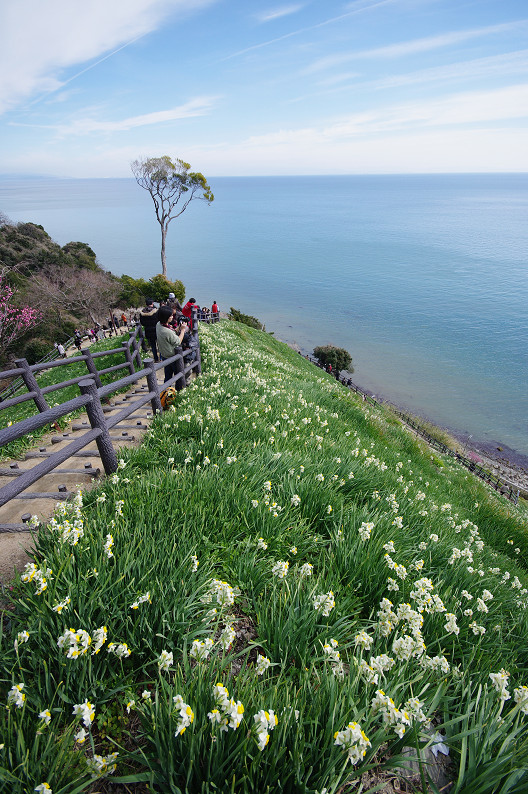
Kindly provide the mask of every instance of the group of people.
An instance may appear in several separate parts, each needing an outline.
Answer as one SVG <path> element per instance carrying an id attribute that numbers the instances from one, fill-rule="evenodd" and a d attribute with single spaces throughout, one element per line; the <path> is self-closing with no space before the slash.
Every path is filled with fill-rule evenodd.
<path id="1" fill-rule="evenodd" d="M 217 302 L 213 302 L 211 309 L 198 306 L 194 298 L 189 299 L 183 307 L 172 292 L 167 299 L 156 306 L 151 298 L 146 299 L 146 305 L 134 316 L 127 317 L 124 311 L 120 316 L 116 313 L 110 313 L 108 323 L 104 325 L 95 322 L 93 327 L 85 330 L 90 342 L 98 341 L 118 333 L 118 329 L 131 323 L 139 321 L 143 327 L 146 340 L 150 344 L 155 362 L 175 356 L 177 347 L 189 348 L 193 346 L 192 332 L 193 328 L 192 312 L 194 307 L 197 312 L 197 319 L 206 322 L 216 322 L 219 318 L 219 308 Z M 73 341 L 76 348 L 81 351 L 84 334 L 76 328 Z M 55 347 L 60 357 L 65 358 L 67 354 L 63 344 L 55 343 Z M 173 364 L 165 368 L 165 382 L 173 376 Z M 191 352 L 188 360 L 193 360 Z"/>
<path id="2" fill-rule="evenodd" d="M 183 308 L 175 296 L 175 294 L 170 292 L 167 300 L 160 303 L 160 307 L 165 305 L 169 306 L 190 319 L 191 317 L 190 310 L 191 312 L 190 306 L 196 307 L 198 320 L 206 322 L 216 322 L 219 318 L 219 308 L 216 300 L 214 300 L 210 310 L 208 307 L 201 307 L 197 304 L 195 299 L 191 298 Z"/>
<path id="3" fill-rule="evenodd" d="M 145 337 L 151 347 L 154 361 L 165 360 L 176 355 L 180 347 L 192 350 L 187 359 L 190 363 L 197 356 L 193 349 L 196 344 L 196 339 L 194 333 L 192 312 L 196 308 L 198 320 L 213 321 L 218 320 L 219 312 L 217 301 L 213 302 L 211 310 L 199 307 L 194 298 L 190 298 L 183 307 L 173 293 L 169 293 L 168 299 L 156 307 L 153 300 L 148 297 L 145 307 L 139 312 L 139 320 L 144 330 Z M 176 374 L 175 362 L 165 366 L 165 382 L 169 380 Z"/>
<path id="4" fill-rule="evenodd" d="M 113 332 L 118 335 L 117 329 L 128 324 L 128 320 L 123 312 L 120 319 L 115 315 L 110 315 L 108 324 L 102 325 L 95 323 L 92 327 L 87 329 L 84 333 L 80 330 L 76 328 L 74 332 L 73 343 L 79 352 L 82 352 L 82 342 L 86 334 L 90 342 L 100 341 L 108 336 L 112 336 Z M 55 343 L 54 346 L 61 358 L 66 358 L 66 351 L 63 343 Z"/>

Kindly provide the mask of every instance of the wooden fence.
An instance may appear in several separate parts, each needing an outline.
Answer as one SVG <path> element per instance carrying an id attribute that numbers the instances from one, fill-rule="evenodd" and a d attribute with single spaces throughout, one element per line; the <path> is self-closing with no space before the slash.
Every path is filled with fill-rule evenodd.
<path id="1" fill-rule="evenodd" d="M 201 362 L 196 309 L 193 313 L 193 346 L 187 350 L 181 350 L 172 357 L 156 363 L 151 357 L 141 361 L 141 348 L 144 340 L 143 329 L 139 324 L 127 341 L 117 348 L 93 353 L 86 348 L 79 356 L 31 365 L 24 359 L 15 360 L 16 369 L 0 372 L 0 378 L 21 377 L 27 390 L 22 394 L 0 402 L 0 411 L 33 399 L 39 413 L 0 430 L 0 448 L 41 428 L 52 425 L 59 419 L 76 410 L 85 408 L 91 429 L 55 453 L 39 452 L 44 459 L 32 468 L 19 472 L 15 463 L 6 473 L 14 479 L 0 489 L 0 507 L 19 495 L 42 477 L 73 456 L 87 454 L 80 451 L 94 440 L 105 471 L 108 475 L 116 471 L 118 463 L 109 430 L 150 401 L 153 412 L 161 411 L 160 391 L 172 385 L 178 390 L 185 388 L 189 374 L 201 374 Z M 107 419 L 101 402 L 114 392 L 137 382 L 146 377 L 148 390 L 129 402 L 126 407 Z M 64 367 L 76 362 L 85 362 L 87 374 L 41 388 L 36 378 L 36 373 L 56 367 Z M 78 384 L 80 395 L 59 405 L 49 406 L 45 395 Z M 96 359 L 117 354 L 124 355 L 125 362 L 99 370 L 96 366 Z M 173 362 L 176 374 L 159 389 L 156 372 Z M 101 375 L 127 369 L 128 375 L 102 386 Z M 57 494 L 25 493 L 22 498 L 42 498 L 48 496 L 57 499 Z"/>

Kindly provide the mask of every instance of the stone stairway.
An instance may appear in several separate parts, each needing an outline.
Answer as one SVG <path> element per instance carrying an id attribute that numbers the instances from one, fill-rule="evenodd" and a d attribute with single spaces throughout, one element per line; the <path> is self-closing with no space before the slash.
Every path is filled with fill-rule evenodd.
<path id="1" fill-rule="evenodd" d="M 66 499 L 74 492 L 90 488 L 94 482 L 105 476 L 95 440 L 50 473 L 44 476 L 16 498 L 0 508 L 0 584 L 6 585 L 13 577 L 15 568 L 21 571 L 28 560 L 27 550 L 31 548 L 33 532 L 28 523 L 31 516 L 37 515 L 40 522 L 44 522 L 51 517 L 58 501 Z M 77 434 L 90 429 L 90 424 L 85 413 L 74 419 L 66 429 L 59 433 L 51 432 L 41 439 L 35 448 L 22 455 L 20 459 L 0 463 L 0 488 L 19 473 L 35 465 L 45 457 L 70 443 Z M 109 431 L 116 451 L 120 448 L 139 443 L 152 417 L 151 406 L 149 401 Z M 113 396 L 108 404 L 103 409 L 106 415 L 110 418 L 125 407 L 127 401 L 136 397 L 148 388 L 145 380 L 139 380 L 129 392 Z M 163 373 L 162 369 L 157 375 L 161 387 Z"/>

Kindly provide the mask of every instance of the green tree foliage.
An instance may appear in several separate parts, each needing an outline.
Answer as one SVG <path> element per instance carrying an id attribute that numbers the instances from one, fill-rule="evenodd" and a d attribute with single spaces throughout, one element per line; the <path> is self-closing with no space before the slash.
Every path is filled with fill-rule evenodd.
<path id="1" fill-rule="evenodd" d="M 171 281 L 161 274 L 158 274 L 149 280 L 150 296 L 156 301 L 162 301 L 167 299 L 170 292 L 174 292 L 175 297 L 182 303 L 185 297 L 185 288 L 181 280 Z"/>
<path id="2" fill-rule="evenodd" d="M 167 299 L 170 292 L 173 292 L 178 300 L 182 303 L 185 297 L 185 288 L 183 284 L 180 280 L 170 281 L 161 274 L 157 274 L 148 281 L 142 278 L 136 279 L 127 275 L 120 276 L 121 288 L 118 300 L 119 305 L 123 307 L 136 307 L 144 305 L 146 298 L 149 297 L 156 301 L 162 301 Z"/>
<path id="3" fill-rule="evenodd" d="M 331 365 L 333 370 L 338 375 L 340 371 L 345 370 L 351 373 L 354 372 L 351 355 L 344 349 L 329 345 L 316 347 L 313 352 L 315 358 L 324 366 Z"/>
<path id="4" fill-rule="evenodd" d="M 62 251 L 71 256 L 75 259 L 78 267 L 83 267 L 94 271 L 99 269 L 99 266 L 96 261 L 96 255 L 95 253 L 88 244 L 80 242 L 71 242 L 63 246 Z"/>
<path id="5" fill-rule="evenodd" d="M 229 318 L 236 321 L 244 324 L 256 329 L 261 330 L 265 330 L 265 326 L 255 317 L 250 315 L 245 314 L 231 307 L 230 312 Z"/>
<path id="6" fill-rule="evenodd" d="M 149 282 L 142 278 L 136 279 L 128 275 L 122 275 L 120 278 L 120 291 L 118 299 L 118 303 L 122 308 L 137 307 L 144 305 L 146 297 L 150 297 Z"/>
<path id="7" fill-rule="evenodd" d="M 131 168 L 138 185 L 149 192 L 154 204 L 156 217 L 161 229 L 161 259 L 163 276 L 167 277 L 166 250 L 166 237 L 169 223 L 184 212 L 191 201 L 196 199 L 205 201 L 210 205 L 214 200 L 214 196 L 204 176 L 200 173 L 190 171 L 191 165 L 179 159 L 173 161 L 167 156 L 153 158 L 144 158 L 136 160 L 131 163 Z"/>

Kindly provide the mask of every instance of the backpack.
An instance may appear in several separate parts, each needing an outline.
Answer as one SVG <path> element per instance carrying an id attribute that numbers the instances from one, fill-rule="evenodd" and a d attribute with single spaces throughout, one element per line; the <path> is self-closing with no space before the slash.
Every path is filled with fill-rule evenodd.
<path id="1" fill-rule="evenodd" d="M 160 401 L 163 409 L 166 410 L 176 401 L 177 395 L 177 390 L 173 387 L 169 387 L 160 392 Z"/>

